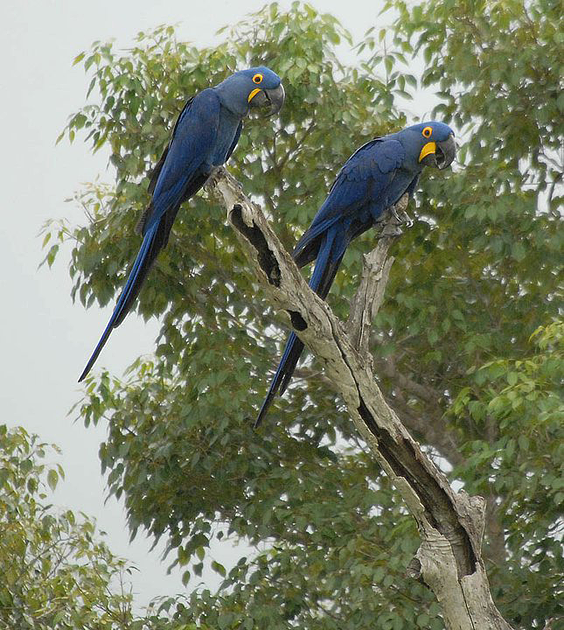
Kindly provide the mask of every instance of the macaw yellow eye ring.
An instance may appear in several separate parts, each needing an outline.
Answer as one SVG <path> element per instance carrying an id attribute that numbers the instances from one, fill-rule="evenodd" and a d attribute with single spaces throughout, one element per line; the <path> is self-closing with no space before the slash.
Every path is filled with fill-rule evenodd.
<path id="1" fill-rule="evenodd" d="M 432 129 L 430 126 L 426 126 L 422 131 L 422 135 L 426 138 L 429 138 L 432 134 Z"/>
<path id="2" fill-rule="evenodd" d="M 255 84 L 259 84 L 261 83 L 263 79 L 263 75 L 260 73 L 258 73 L 253 76 L 252 80 Z"/>

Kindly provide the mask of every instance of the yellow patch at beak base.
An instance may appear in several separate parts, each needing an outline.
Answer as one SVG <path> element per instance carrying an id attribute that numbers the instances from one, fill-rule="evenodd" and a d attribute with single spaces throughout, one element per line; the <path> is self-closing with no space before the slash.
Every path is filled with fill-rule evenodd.
<path id="1" fill-rule="evenodd" d="M 252 90 L 248 97 L 248 102 L 250 102 L 261 90 L 260 88 L 256 88 Z"/>
<path id="2" fill-rule="evenodd" d="M 418 161 L 421 162 L 426 156 L 430 154 L 434 154 L 436 151 L 436 143 L 434 142 L 427 142 L 423 147 L 420 153 Z"/>

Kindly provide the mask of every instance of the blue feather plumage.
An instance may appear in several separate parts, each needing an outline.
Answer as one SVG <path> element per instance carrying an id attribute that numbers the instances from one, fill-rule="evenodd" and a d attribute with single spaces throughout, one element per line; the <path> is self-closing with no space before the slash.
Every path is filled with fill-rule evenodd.
<path id="1" fill-rule="evenodd" d="M 152 199 L 138 226 L 143 237 L 142 244 L 108 324 L 100 340 L 79 379 L 80 382 L 86 377 L 108 339 L 111 331 L 121 323 L 131 308 L 158 254 L 167 243 L 174 220 L 181 204 L 192 196 L 203 186 L 215 167 L 225 163 L 235 148 L 241 132 L 243 119 L 251 107 L 270 105 L 270 113 L 278 112 L 284 101 L 284 91 L 279 77 L 267 67 L 256 67 L 235 73 L 215 87 L 205 89 L 187 102 L 175 125 L 170 142 L 153 173 L 149 187 Z"/>

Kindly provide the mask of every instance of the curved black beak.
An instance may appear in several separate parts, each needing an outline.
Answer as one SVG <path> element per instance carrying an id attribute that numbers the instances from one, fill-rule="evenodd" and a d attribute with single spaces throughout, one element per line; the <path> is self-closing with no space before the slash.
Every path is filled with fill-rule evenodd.
<path id="1" fill-rule="evenodd" d="M 278 87 L 274 89 L 262 89 L 252 96 L 250 102 L 249 100 L 250 107 L 261 107 L 268 104 L 270 107 L 266 114 L 268 116 L 274 115 L 280 111 L 285 101 L 285 92 L 282 84 L 280 83 Z"/>
<path id="2" fill-rule="evenodd" d="M 425 166 L 433 166 L 441 170 L 445 169 L 451 164 L 455 157 L 456 151 L 456 145 L 454 139 L 454 135 L 450 134 L 447 140 L 442 142 L 437 142 L 431 141 L 426 143 L 422 149 L 419 158 L 419 162 Z"/>
<path id="3" fill-rule="evenodd" d="M 456 154 L 456 146 L 453 134 L 450 134 L 447 140 L 443 142 L 436 142 L 436 151 L 435 155 L 436 161 L 436 166 L 441 170 L 447 168 L 454 161 Z"/>

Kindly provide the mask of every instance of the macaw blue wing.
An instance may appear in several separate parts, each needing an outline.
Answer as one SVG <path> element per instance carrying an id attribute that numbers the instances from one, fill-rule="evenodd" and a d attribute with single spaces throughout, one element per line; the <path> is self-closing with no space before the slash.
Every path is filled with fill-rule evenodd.
<path id="1" fill-rule="evenodd" d="M 175 126 L 172 138 L 166 152 L 166 157 L 156 179 L 151 205 L 153 210 L 146 218 L 144 227 L 145 233 L 154 223 L 158 223 L 166 213 L 173 211 L 175 215 L 180 204 L 194 193 L 194 184 L 204 178 L 199 187 L 203 186 L 211 168 L 209 159 L 217 138 L 221 105 L 218 98 L 212 90 L 204 90 L 186 104 Z"/>
<path id="2" fill-rule="evenodd" d="M 320 236 L 333 225 L 340 224 L 341 241 L 335 249 L 336 255 L 341 255 L 348 244 L 347 235 L 353 223 L 360 221 L 367 224 L 367 230 L 372 224 L 370 213 L 372 205 L 383 199 L 383 194 L 394 178 L 396 169 L 400 167 L 406 154 L 399 141 L 376 138 L 362 146 L 352 155 L 339 172 L 331 188 L 328 196 L 314 218 L 311 225 L 298 242 L 293 252 L 293 256 L 300 268 L 316 258 L 321 240 Z"/>
<path id="3" fill-rule="evenodd" d="M 148 188 L 148 193 L 153 194 L 155 188 L 161 171 L 167 156 L 171 144 L 175 137 L 178 126 L 186 113 L 188 112 L 191 107 L 194 97 L 190 97 L 185 104 L 175 123 L 169 142 L 159 161 L 151 173 L 150 178 L 150 182 Z"/>
<path id="4" fill-rule="evenodd" d="M 144 238 L 125 285 L 108 324 L 100 340 L 80 377 L 79 382 L 85 378 L 95 362 L 111 333 L 125 318 L 138 294 L 157 255 L 166 245 L 180 205 L 199 190 L 208 178 L 211 168 L 209 157 L 215 144 L 219 125 L 220 103 L 216 95 L 210 90 L 205 90 L 187 102 L 176 123 L 171 140 L 153 173 L 148 190 L 153 193 L 153 198 L 137 227 Z"/>

